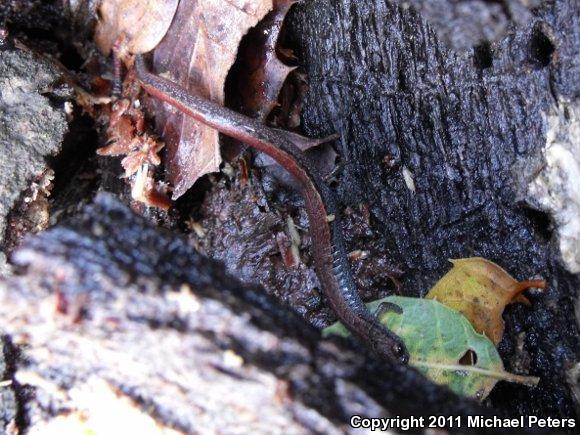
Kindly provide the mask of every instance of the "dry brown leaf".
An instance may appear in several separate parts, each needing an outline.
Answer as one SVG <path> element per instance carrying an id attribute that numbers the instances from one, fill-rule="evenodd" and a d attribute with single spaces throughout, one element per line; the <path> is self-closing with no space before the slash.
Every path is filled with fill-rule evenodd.
<path id="1" fill-rule="evenodd" d="M 303 74 L 290 75 L 291 80 L 287 80 L 289 75 L 296 67 L 286 65 L 284 62 L 292 62 L 296 60 L 292 50 L 279 46 L 278 41 L 285 18 L 291 7 L 301 0 L 275 0 L 273 10 L 254 28 L 245 36 L 240 46 L 237 60 L 230 74 L 228 86 L 228 96 L 227 105 L 247 115 L 283 128 L 297 128 L 300 124 L 301 103 L 306 80 Z M 333 135 L 320 139 L 307 138 L 293 132 L 279 130 L 284 134 L 303 151 L 306 152 L 322 175 L 327 176 L 335 169 L 337 154 L 331 146 L 320 146 L 336 139 L 339 135 Z M 277 180 L 284 184 L 298 188 L 293 179 L 271 158 L 260 152 L 256 160 L 256 165 L 268 167 Z M 237 154 L 239 148 L 234 148 L 230 153 Z M 279 105 L 279 110 L 272 111 Z"/>
<path id="2" fill-rule="evenodd" d="M 101 17 L 97 31 L 97 43 L 104 52 L 121 47 L 123 51 L 117 54 L 123 57 L 126 49 L 131 52 L 144 52 L 156 44 L 160 36 L 165 35 L 154 52 L 153 67 L 155 72 L 208 99 L 223 105 L 225 79 L 236 58 L 241 38 L 271 11 L 267 18 L 258 26 L 267 36 L 258 40 L 258 45 L 252 48 L 255 64 L 239 82 L 247 83 L 249 93 L 258 93 L 251 115 L 260 114 L 262 119 L 270 112 L 286 76 L 291 69 L 276 58 L 276 42 L 284 17 L 295 0 L 183 0 L 164 4 L 151 0 L 143 3 L 132 0 L 103 0 L 100 7 Z M 169 182 L 173 185 L 173 199 L 179 198 L 203 174 L 217 171 L 221 162 L 218 132 L 184 116 L 177 110 L 154 99 L 157 129 L 162 134 L 166 148 L 166 168 Z M 154 150 L 153 157 L 158 149 L 131 139 L 131 131 L 120 122 L 114 134 L 110 135 L 114 143 L 100 150 L 101 155 L 129 154 L 122 162 L 129 176 L 145 163 L 159 164 L 147 151 Z M 315 145 L 309 142 L 306 147 Z"/>
<path id="3" fill-rule="evenodd" d="M 462 313 L 470 322 L 476 331 L 486 335 L 496 345 L 500 342 L 504 331 L 504 323 L 502 315 L 506 305 L 516 302 L 529 303 L 528 299 L 522 295 L 523 291 L 531 287 L 544 288 L 546 283 L 541 280 L 526 281 L 518 282 L 497 264 L 480 257 L 450 260 L 453 265 L 452 269 L 438 281 L 425 297 L 429 299 L 434 299 Z"/>
<path id="4" fill-rule="evenodd" d="M 239 44 L 244 34 L 261 20 L 273 7 L 272 0 L 205 0 L 182 0 L 179 5 L 173 22 L 154 54 L 154 70 L 196 93 L 220 104 L 224 103 L 224 83 L 229 70 L 235 60 Z M 156 122 L 166 144 L 167 154 L 166 166 L 169 179 L 174 188 L 173 199 L 178 198 L 189 189 L 197 179 L 207 173 L 217 171 L 221 162 L 217 132 L 186 117 L 174 109 L 161 103 L 157 111 Z"/>
<path id="5" fill-rule="evenodd" d="M 279 52 L 286 58 L 293 58 L 291 51 L 277 47 L 277 40 L 286 15 L 293 4 L 299 0 L 275 0 L 273 9 L 255 28 L 250 31 L 240 46 L 237 67 L 235 73 L 237 84 L 236 89 L 241 101 L 233 103 L 247 115 L 264 121 L 275 106 L 281 89 L 289 73 L 296 68 L 284 64 L 279 57 Z"/>
<path id="6" fill-rule="evenodd" d="M 99 7 L 99 17 L 95 31 L 95 41 L 100 51 L 107 56 L 115 43 L 121 35 L 126 37 L 128 50 L 132 53 L 145 53 L 155 48 L 165 34 L 171 23 L 177 8 L 179 0 L 102 0 Z"/>

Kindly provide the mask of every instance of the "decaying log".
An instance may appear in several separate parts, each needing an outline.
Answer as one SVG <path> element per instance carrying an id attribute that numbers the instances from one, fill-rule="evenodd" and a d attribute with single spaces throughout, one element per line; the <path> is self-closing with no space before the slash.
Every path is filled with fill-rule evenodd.
<path id="1" fill-rule="evenodd" d="M 498 387 L 491 396 L 492 404 L 526 414 L 538 414 L 564 417 L 578 415 L 572 392 L 578 381 L 568 382 L 569 372 L 579 360 L 580 343 L 574 308 L 578 296 L 579 278 L 565 269 L 575 270 L 580 253 L 577 232 L 567 236 L 561 230 L 557 210 L 548 215 L 535 209 L 540 201 L 530 194 L 530 186 L 546 166 L 544 155 L 554 133 L 549 117 L 559 118 L 558 134 L 570 135 L 570 161 L 577 155 L 578 88 L 579 3 L 571 0 L 545 2 L 525 27 L 515 30 L 497 43 L 480 45 L 473 50 L 458 54 L 441 44 L 435 33 L 413 9 L 403 9 L 387 1 L 315 0 L 296 7 L 287 33 L 308 76 L 309 88 L 303 108 L 303 126 L 309 136 L 322 136 L 337 132 L 341 135 L 339 150 L 344 166 L 338 185 L 343 204 L 355 207 L 362 203 L 369 207 L 374 228 L 380 230 L 380 249 L 399 262 L 405 274 L 402 293 L 420 297 L 449 269 L 448 258 L 482 256 L 501 265 L 519 278 L 541 276 L 550 283 L 546 293 L 532 296 L 532 307 L 514 306 L 507 309 L 507 335 L 499 348 L 508 370 L 521 367 L 542 379 L 537 389 L 509 386 Z M 560 207 L 579 200 L 563 196 Z M 565 237 L 572 237 L 567 251 L 561 247 Z M 566 220 L 578 220 L 578 210 Z M 351 244 L 351 250 L 365 247 Z"/>
<path id="2" fill-rule="evenodd" d="M 363 262 L 353 261 L 358 286 L 366 300 L 382 296 L 389 279 L 398 280 L 403 295 L 420 296 L 449 268 L 447 258 L 479 255 L 497 262 L 520 280 L 543 276 L 550 285 L 545 293 L 529 295 L 533 306 L 510 306 L 506 312 L 506 335 L 499 348 L 507 370 L 541 377 L 537 389 L 500 382 L 484 407 L 429 383 L 411 369 L 380 364 L 353 341 L 325 339 L 303 319 L 320 327 L 332 320 L 324 299 L 316 294 L 316 279 L 308 252 L 309 238 L 304 237 L 299 267 L 288 271 L 280 261 L 274 235 L 283 232 L 288 215 L 305 228 L 306 220 L 297 194 L 259 182 L 252 173 L 248 189 L 226 181 L 211 185 L 202 210 L 206 242 L 189 235 L 189 244 L 199 243 L 209 256 L 233 261 L 224 265 L 246 281 L 262 282 L 267 289 L 241 283 L 224 273 L 223 264 L 206 259 L 175 234 L 154 227 L 106 195 L 74 218 L 28 240 L 12 257 L 22 274 L 0 281 L 0 329 L 3 333 L 4 379 L 13 381 L 2 388 L 3 422 L 8 427 L 44 429 L 79 423 L 83 431 L 107 421 L 117 421 L 189 431 L 217 430 L 235 424 L 255 432 L 338 432 L 347 429 L 348 415 L 532 415 L 571 418 L 579 415 L 573 392 L 578 386 L 579 335 L 574 312 L 580 280 L 572 272 L 578 258 L 561 231 L 567 217 L 539 196 L 550 165 L 547 148 L 556 141 L 565 147 L 573 143 L 578 116 L 578 3 L 571 0 L 551 1 L 526 15 L 523 26 L 497 41 L 503 25 L 493 31 L 494 42 L 481 41 L 472 51 L 456 52 L 445 46 L 417 12 L 384 0 L 313 0 L 296 6 L 286 28 L 287 41 L 295 47 L 309 84 L 302 120 L 306 134 L 319 137 L 339 132 L 340 168 L 333 181 L 347 214 L 345 234 L 350 250 L 365 250 L 370 256 Z M 67 196 L 67 187 L 54 191 L 52 215 L 90 197 L 96 188 L 122 182 L 100 170 L 99 186 L 82 189 L 86 195 Z M 165 219 L 174 228 L 185 228 L 188 209 L 185 197 Z M 458 38 L 448 31 L 440 33 L 456 47 L 464 48 L 470 38 Z M 38 27 L 49 33 L 61 20 L 53 18 Z M 62 182 L 73 187 L 83 175 L 80 166 L 75 176 Z M 24 28 L 36 27 L 37 11 Z"/>
<path id="3" fill-rule="evenodd" d="M 0 45 L 0 151 L 2 155 L 2 169 L 0 173 L 0 246 L 3 251 L 15 241 L 6 239 L 4 234 L 12 234 L 12 239 L 18 239 L 18 234 L 31 229 L 39 230 L 46 226 L 47 214 L 47 206 L 43 196 L 53 176 L 44 159 L 60 153 L 67 126 L 64 113 L 52 107 L 48 97 L 55 93 L 52 88 L 59 78 L 56 68 L 48 62 L 28 52 L 8 50 Z M 25 216 L 22 223 L 11 228 L 9 214 Z M 3 252 L 0 252 L 0 274 L 7 271 Z"/>
<path id="4" fill-rule="evenodd" d="M 12 260 L 25 273 L 2 282 L 0 308 L 3 330 L 27 348 L 26 357 L 16 374 L 14 389 L 21 383 L 36 387 L 36 397 L 23 405 L 32 424 L 77 406 L 82 391 L 91 391 L 94 405 L 102 397 L 126 395 L 161 424 L 188 431 L 227 426 L 229 421 L 240 421 L 239 415 L 229 420 L 227 414 L 237 407 L 248 413 L 248 427 L 263 431 L 270 424 L 280 424 L 280 430 L 310 429 L 331 432 L 345 426 L 351 414 L 418 416 L 433 415 L 492 415 L 492 411 L 430 383 L 412 369 L 380 363 L 353 341 L 321 338 L 318 331 L 256 286 L 245 286 L 223 273 L 223 266 L 198 254 L 184 239 L 165 232 L 130 211 L 110 195 L 101 195 L 94 204 L 71 220 L 28 239 L 14 254 Z"/>

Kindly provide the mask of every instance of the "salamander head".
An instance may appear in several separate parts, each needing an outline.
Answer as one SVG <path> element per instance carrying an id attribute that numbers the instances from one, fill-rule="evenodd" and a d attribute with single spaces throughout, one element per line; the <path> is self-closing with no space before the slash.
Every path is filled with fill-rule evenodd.
<path id="1" fill-rule="evenodd" d="M 409 358 L 409 354 L 406 347 L 400 338 L 383 327 L 379 330 L 375 330 L 375 333 L 372 339 L 373 345 L 373 350 L 386 360 L 397 362 L 404 365 L 408 364 Z"/>
<path id="2" fill-rule="evenodd" d="M 402 343 L 398 343 L 391 345 L 391 347 L 392 353 L 399 363 L 406 365 L 409 361 L 410 356 L 404 344 L 401 342 Z"/>

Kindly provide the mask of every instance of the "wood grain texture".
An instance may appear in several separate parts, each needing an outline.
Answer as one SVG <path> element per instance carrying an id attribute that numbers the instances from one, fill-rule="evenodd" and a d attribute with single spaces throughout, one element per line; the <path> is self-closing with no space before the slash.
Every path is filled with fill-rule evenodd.
<path id="1" fill-rule="evenodd" d="M 548 291 L 534 299 L 532 308 L 512 307 L 506 315 L 508 336 L 499 347 L 508 369 L 525 359 L 532 374 L 542 377 L 540 387 L 532 391 L 522 388 L 498 388 L 492 395 L 492 403 L 525 413 L 543 412 L 556 416 L 575 415 L 577 409 L 565 373 L 579 358 L 579 336 L 573 312 L 579 280 L 562 267 L 547 216 L 527 207 L 526 188 L 544 165 L 542 154 L 546 141 L 545 115 L 574 101 L 578 94 L 577 76 L 578 4 L 572 1 L 547 2 L 535 12 L 534 20 L 485 50 L 456 53 L 444 46 L 429 25 L 415 12 L 381 0 L 367 2 L 318 0 L 297 7 L 291 18 L 288 37 L 296 47 L 310 84 L 304 105 L 303 124 L 308 136 L 341 133 L 339 152 L 345 164 L 339 183 L 339 195 L 344 205 L 368 204 L 375 229 L 382 229 L 382 248 L 401 264 L 405 274 L 403 293 L 415 296 L 423 295 L 448 268 L 447 259 L 479 255 L 500 264 L 520 279 L 541 276 L 548 279 Z M 404 172 L 412 174 L 415 193 L 406 186 Z"/>
<path id="2" fill-rule="evenodd" d="M 431 384 L 411 368 L 380 362 L 356 343 L 338 338 L 321 339 L 320 334 L 289 309 L 280 305 L 259 287 L 243 285 L 223 273 L 223 265 L 200 255 L 182 239 L 159 229 L 133 213 L 110 195 L 101 195 L 94 204 L 72 219 L 30 239 L 13 255 L 13 261 L 26 273 L 0 283 L 0 311 L 3 330 L 28 346 L 20 380 L 36 380 L 37 395 L 26 402 L 27 416 L 34 422 L 51 420 L 56 410 L 75 405 L 75 395 L 68 396 L 72 388 L 91 390 L 96 377 L 132 399 L 138 408 L 150 415 L 160 424 L 188 431 L 239 421 L 240 416 L 221 421 L 218 412 L 228 413 L 240 405 L 257 420 L 255 430 L 263 432 L 269 423 L 279 418 L 293 428 L 292 424 L 311 430 L 316 427 L 331 431 L 346 427 L 349 417 L 362 409 L 373 415 L 491 415 L 490 411 L 470 400 L 456 396 L 444 388 Z M 72 307 L 80 301 L 85 309 L 85 319 L 73 325 L 52 310 L 55 291 Z M 241 359 L 243 365 L 225 364 L 224 351 Z"/>

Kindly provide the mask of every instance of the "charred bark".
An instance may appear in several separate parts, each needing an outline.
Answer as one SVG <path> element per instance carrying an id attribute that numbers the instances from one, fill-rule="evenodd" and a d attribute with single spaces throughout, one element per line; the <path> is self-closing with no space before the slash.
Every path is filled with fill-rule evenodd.
<path id="1" fill-rule="evenodd" d="M 0 316 L 9 365 L 3 378 L 14 382 L 2 392 L 6 410 L 1 420 L 21 428 L 78 409 L 70 393 L 89 388 L 95 403 L 107 394 L 91 383 L 96 374 L 161 424 L 187 431 L 227 427 L 229 411 L 247 403 L 254 432 L 270 432 L 273 427 L 333 433 L 345 429 L 349 414 L 363 413 L 373 416 L 532 414 L 544 417 L 578 417 L 578 405 L 574 400 L 580 343 L 574 314 L 579 278 L 566 270 L 560 256 L 559 220 L 539 209 L 529 194 L 529 186 L 546 165 L 544 154 L 549 133 L 545 117 L 558 116 L 563 130 L 578 116 L 578 3 L 570 0 L 550 2 L 526 15 L 520 28 L 499 39 L 507 24 L 499 20 L 490 41 L 480 41 L 472 51 L 456 52 L 441 41 L 462 49 L 473 39 L 458 36 L 455 28 L 445 30 L 442 41 L 418 13 L 385 1 L 314 0 L 297 6 L 287 27 L 287 37 L 296 48 L 310 85 L 304 104 L 303 128 L 310 137 L 340 132 L 339 152 L 344 168 L 335 183 L 343 205 L 356 212 L 346 216 L 345 236 L 352 249 L 368 248 L 371 266 L 354 265 L 358 286 L 365 299 L 377 298 L 392 279 L 401 281 L 403 295 L 422 296 L 449 267 L 445 259 L 480 255 L 502 265 L 519 280 L 541 276 L 550 283 L 546 293 L 531 295 L 532 307 L 513 306 L 506 309 L 506 334 L 499 348 L 507 370 L 541 377 L 538 389 L 499 383 L 488 400 L 492 410 L 429 383 L 410 368 L 383 366 L 352 341 L 324 340 L 303 318 L 320 327 L 333 319 L 324 300 L 315 294 L 316 280 L 308 255 L 308 238 L 304 240 L 301 266 L 293 271 L 270 259 L 279 253 L 271 235 L 282 230 L 287 205 L 303 228 L 307 225 L 299 197 L 275 186 L 268 189 L 275 207 L 266 214 L 270 221 L 260 221 L 267 200 L 252 191 L 258 184 L 253 173 L 251 190 L 232 183 L 209 183 L 205 215 L 222 216 L 224 202 L 235 203 L 226 221 L 203 219 L 214 239 L 205 245 L 190 234 L 189 243 L 136 217 L 108 196 L 69 221 L 27 241 L 13 257 L 22 275 L 0 281 Z M 80 168 L 72 179 L 57 167 L 57 189 L 53 192 L 52 219 L 106 186 L 119 193 L 124 190 L 116 172 L 79 191 Z M 256 286 L 242 284 L 225 274 L 223 265 L 205 258 L 187 245 L 199 243 L 210 256 L 227 259 L 238 256 L 242 279 L 263 282 L 275 299 Z M 174 230 L 184 227 L 193 203 L 185 196 L 169 216 L 143 213 Z M 452 8 L 461 3 L 436 0 L 444 8 L 435 21 L 439 24 L 462 19 Z M 39 9 L 14 23 L 17 29 L 36 28 Z M 37 33 L 40 38 L 62 25 L 60 19 L 48 19 Z M 510 0 L 497 7 L 516 11 L 523 3 Z M 370 212 L 370 221 L 357 215 L 360 205 Z M 462 22 L 463 32 L 480 17 Z M 291 301 L 292 309 L 280 305 L 279 300 Z"/>
<path id="2" fill-rule="evenodd" d="M 534 15 L 529 23 L 498 42 L 481 44 L 469 52 L 457 53 L 443 45 L 428 24 L 412 9 L 404 9 L 384 0 L 363 2 L 319 0 L 300 5 L 294 12 L 288 30 L 289 38 L 296 47 L 310 84 L 304 105 L 303 125 L 308 135 L 319 136 L 340 132 L 339 152 L 345 166 L 337 187 L 344 205 L 355 206 L 362 202 L 370 208 L 374 229 L 382 229 L 381 248 L 399 261 L 404 271 L 403 294 L 421 297 L 447 269 L 447 258 L 481 256 L 500 264 L 519 278 L 541 276 L 550 284 L 546 293 L 532 296 L 532 307 L 513 306 L 506 311 L 507 333 L 499 348 L 508 370 L 524 359 L 531 374 L 541 377 L 540 387 L 532 390 L 514 385 L 497 388 L 490 398 L 494 405 L 523 414 L 566 416 L 578 415 L 572 392 L 577 383 L 567 381 L 568 372 L 578 360 L 580 345 L 574 310 L 579 280 L 563 266 L 558 246 L 557 222 L 551 222 L 551 216 L 531 207 L 528 187 L 545 165 L 543 154 L 548 134 L 547 115 L 577 110 L 578 84 L 578 3 L 573 1 L 546 2 Z"/>
<path id="3" fill-rule="evenodd" d="M 380 363 L 354 342 L 340 339 L 321 339 L 319 331 L 306 324 L 300 317 L 255 286 L 245 286 L 223 273 L 223 265 L 200 255 L 183 239 L 164 232 L 132 212 L 109 195 L 101 195 L 95 204 L 71 220 L 29 239 L 13 254 L 13 262 L 25 273 L 3 283 L 1 312 L 12 321 L 3 327 L 20 340 L 25 336 L 32 351 L 27 354 L 26 369 L 59 385 L 64 391 L 82 384 L 97 373 L 135 400 L 164 424 L 184 430 L 199 429 L 196 412 L 183 415 L 181 407 L 192 410 L 186 400 L 177 408 L 165 404 L 164 397 L 171 389 L 166 384 L 164 392 L 156 390 L 156 378 L 168 380 L 171 367 L 180 366 L 183 360 L 191 359 L 199 372 L 211 378 L 218 372 L 226 372 L 240 392 L 251 371 L 256 383 L 260 373 L 269 373 L 286 386 L 284 404 L 304 426 L 321 431 L 329 422 L 339 427 L 347 424 L 351 415 L 362 409 L 376 415 L 424 416 L 433 415 L 492 415 L 491 411 L 468 399 L 457 397 L 445 388 L 433 385 L 411 368 Z M 59 310 L 78 320 L 70 307 L 82 308 L 83 318 L 78 324 L 38 330 L 38 324 L 46 325 L 39 308 L 48 292 L 58 292 Z M 144 362 L 154 368 L 149 383 L 141 383 L 136 374 L 124 373 L 114 365 L 107 364 L 107 350 L 116 346 L 124 350 L 121 357 Z M 201 310 L 190 316 L 175 312 L 166 294 L 183 288 L 189 287 L 203 307 L 216 305 L 208 311 Z M 176 354 L 167 354 L 160 340 L 149 350 L 160 359 L 156 362 L 148 361 L 141 346 L 151 346 L 148 337 L 160 330 L 169 330 L 177 334 L 182 344 Z M 39 396 L 28 404 L 29 419 L 37 420 L 63 407 L 55 393 L 40 390 Z M 220 349 L 233 351 L 244 360 L 245 366 L 226 367 L 219 361 Z M 86 356 L 84 340 L 88 340 L 103 351 L 96 361 Z M 127 341 L 126 332 L 134 329 L 143 343 Z M 209 339 L 216 347 L 203 349 L 196 340 Z M 205 391 L 205 401 L 211 401 L 212 389 Z M 63 350 L 58 343 L 66 336 L 68 343 Z M 203 353 L 217 356 L 204 361 Z M 111 318 L 119 322 L 111 330 Z"/>

